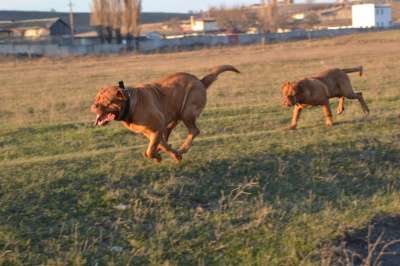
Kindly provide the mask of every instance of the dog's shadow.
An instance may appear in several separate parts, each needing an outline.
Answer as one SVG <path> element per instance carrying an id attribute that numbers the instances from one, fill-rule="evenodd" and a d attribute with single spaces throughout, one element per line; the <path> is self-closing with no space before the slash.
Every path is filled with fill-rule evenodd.
<path id="1" fill-rule="evenodd" d="M 309 129 L 324 128 L 328 130 L 330 129 L 334 129 L 341 126 L 348 125 L 361 125 L 367 123 L 371 123 L 381 119 L 376 116 L 373 116 L 369 115 L 367 116 L 363 116 L 359 118 L 352 119 L 344 118 L 338 118 L 338 115 L 333 121 L 333 126 L 331 127 L 327 127 L 325 126 L 323 118 L 321 116 L 321 119 L 311 125 L 309 125 L 309 120 L 306 125 L 302 125 L 301 120 L 297 126 L 296 130 L 289 129 L 289 125 L 282 129 L 285 130 L 295 132 L 299 130 Z M 288 120 L 289 124 L 290 120 Z"/>
<path id="2" fill-rule="evenodd" d="M 32 249 L 41 252 L 46 247 L 45 243 L 60 237 L 60 230 L 73 233 L 74 227 L 79 222 L 79 233 L 87 238 L 96 238 L 104 232 L 113 232 L 113 237 L 126 244 L 126 231 L 116 224 L 121 218 L 131 231 L 144 239 L 150 238 L 157 229 L 157 224 L 164 222 L 163 210 L 170 215 L 178 215 L 179 219 L 189 222 L 193 220 L 193 210 L 199 208 L 210 214 L 220 212 L 224 202 L 228 202 L 230 208 L 255 206 L 259 199 L 265 204 L 277 209 L 289 206 L 294 209 L 302 209 L 309 205 L 309 212 L 320 212 L 327 203 L 334 208 L 342 206 L 344 197 L 365 201 L 372 198 L 384 188 L 400 192 L 400 182 L 397 177 L 396 168 L 386 166 L 394 165 L 400 161 L 400 152 L 389 143 L 385 143 L 366 137 L 346 141 L 346 146 L 341 142 L 310 144 L 294 151 L 283 148 L 279 145 L 271 145 L 255 152 L 235 153 L 225 154 L 223 159 L 199 158 L 189 153 L 181 165 L 177 166 L 171 162 L 153 166 L 148 162 L 129 164 L 125 156 L 115 157 L 109 165 L 110 158 L 82 161 L 70 163 L 60 162 L 52 167 L 63 170 L 41 174 L 42 189 L 35 188 L 23 193 L 3 199 L 0 220 L 2 225 L 9 229 L 10 234 L 23 241 L 40 238 L 40 241 L 31 241 Z M 97 247 L 107 253 L 112 241 L 105 237 Z M 202 226 L 213 226 L 208 219 Z M 13 189 L 18 190 L 18 181 Z M 88 169 L 81 173 L 78 169 Z M 342 121 L 349 124 L 355 121 Z M 313 200 L 309 201 L 312 193 Z"/>

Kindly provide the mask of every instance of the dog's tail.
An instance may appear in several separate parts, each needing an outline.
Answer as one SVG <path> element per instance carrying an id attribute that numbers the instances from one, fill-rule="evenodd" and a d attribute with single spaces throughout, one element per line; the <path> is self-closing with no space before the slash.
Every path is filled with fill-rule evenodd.
<path id="1" fill-rule="evenodd" d="M 201 81 L 206 88 L 207 88 L 216 80 L 217 80 L 218 75 L 226 71 L 230 71 L 238 73 L 240 73 L 241 72 L 231 65 L 220 65 L 222 66 L 218 66 L 212 69 L 211 73 L 208 74 L 201 79 Z"/>
<path id="2" fill-rule="evenodd" d="M 364 67 L 360 66 L 358 67 L 343 69 L 341 70 L 344 71 L 346 73 L 350 73 L 359 72 L 359 75 L 362 76 L 363 72 L 363 68 Z"/>

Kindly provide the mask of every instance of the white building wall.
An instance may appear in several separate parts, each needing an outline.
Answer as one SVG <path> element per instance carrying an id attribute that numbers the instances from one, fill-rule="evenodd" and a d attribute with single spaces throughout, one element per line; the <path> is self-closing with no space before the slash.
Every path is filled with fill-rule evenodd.
<path id="1" fill-rule="evenodd" d="M 218 31 L 219 29 L 217 22 L 213 21 L 195 20 L 197 21 L 192 22 L 192 30 L 194 31 L 203 32 L 207 32 Z"/>
<path id="2" fill-rule="evenodd" d="M 386 6 L 371 4 L 359 4 L 352 6 L 352 26 L 357 28 L 380 27 L 391 27 L 391 6 Z"/>
<path id="3" fill-rule="evenodd" d="M 192 30 L 195 31 L 202 31 L 200 32 L 204 31 L 204 27 L 205 25 L 204 21 L 200 20 L 194 20 L 196 21 L 192 22 Z"/>
<path id="4" fill-rule="evenodd" d="M 352 8 L 352 26 L 355 27 L 359 28 L 366 27 L 375 27 L 375 5 L 373 4 L 361 4 L 357 5 L 353 5 Z"/>

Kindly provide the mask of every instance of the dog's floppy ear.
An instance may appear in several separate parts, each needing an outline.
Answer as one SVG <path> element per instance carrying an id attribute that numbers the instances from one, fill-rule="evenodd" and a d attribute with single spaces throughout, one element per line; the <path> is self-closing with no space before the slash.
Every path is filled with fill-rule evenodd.
<path id="1" fill-rule="evenodd" d="M 306 79 L 302 79 L 304 80 L 301 80 L 295 83 L 293 83 L 293 88 L 296 93 L 296 94 L 300 94 L 304 92 L 305 89 L 308 85 L 309 81 Z"/>
<path id="2" fill-rule="evenodd" d="M 285 81 L 287 82 L 284 82 L 281 88 L 281 90 L 282 92 L 286 92 L 291 85 L 291 82 L 289 81 Z"/>
<path id="3" fill-rule="evenodd" d="M 123 90 L 125 89 L 125 86 L 123 81 L 122 80 L 118 82 L 118 86 L 116 96 L 119 98 L 126 99 L 126 97 L 122 91 Z"/>
<path id="4" fill-rule="evenodd" d="M 116 94 L 117 98 L 126 99 L 126 97 L 120 88 L 117 88 L 117 90 Z"/>
<path id="5" fill-rule="evenodd" d="M 124 89 L 125 89 L 124 82 L 122 81 L 123 80 L 119 81 L 118 85 L 119 83 L 119 88 Z"/>

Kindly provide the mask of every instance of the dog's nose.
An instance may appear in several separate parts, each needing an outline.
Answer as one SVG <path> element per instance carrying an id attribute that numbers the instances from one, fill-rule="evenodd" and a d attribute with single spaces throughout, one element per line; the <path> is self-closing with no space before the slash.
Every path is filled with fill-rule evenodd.
<path id="1" fill-rule="evenodd" d="M 91 110 L 92 112 L 96 112 L 96 111 L 99 107 L 99 105 L 98 104 L 94 104 L 91 106 Z"/>

